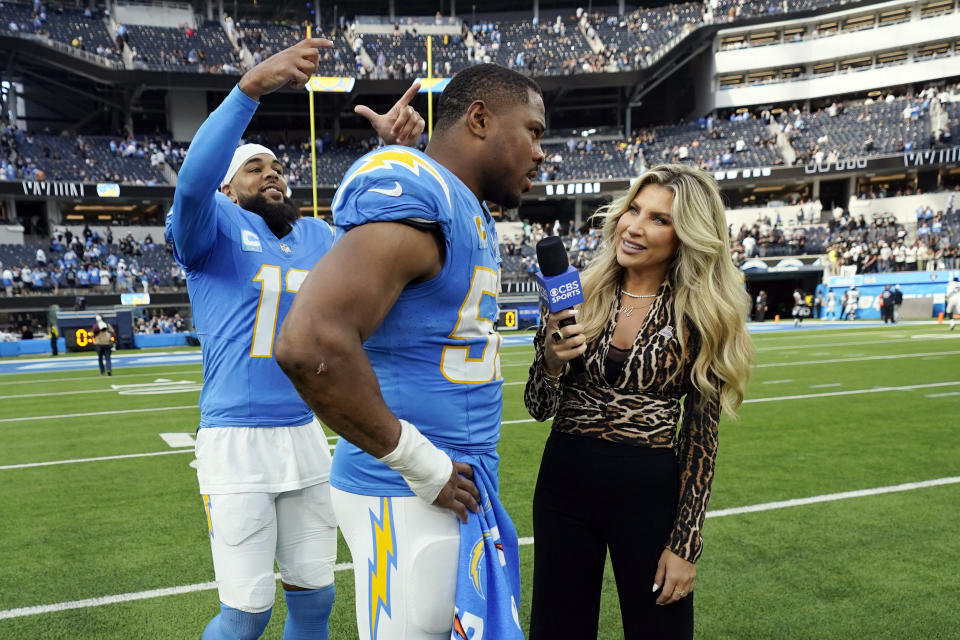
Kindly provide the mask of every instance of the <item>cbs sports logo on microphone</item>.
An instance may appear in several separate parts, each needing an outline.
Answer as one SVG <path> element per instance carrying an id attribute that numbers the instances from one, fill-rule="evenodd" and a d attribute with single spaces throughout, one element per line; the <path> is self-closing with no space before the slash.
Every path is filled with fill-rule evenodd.
<path id="1" fill-rule="evenodd" d="M 584 301 L 583 294 L 578 272 L 572 267 L 565 272 L 557 276 L 545 277 L 538 273 L 537 282 L 542 304 L 548 308 L 551 313 L 580 304 Z"/>
<path id="2" fill-rule="evenodd" d="M 561 285 L 560 286 L 551 288 L 549 294 L 551 304 L 556 304 L 561 302 L 565 302 L 578 297 L 582 299 L 582 293 L 579 281 L 575 280 Z"/>

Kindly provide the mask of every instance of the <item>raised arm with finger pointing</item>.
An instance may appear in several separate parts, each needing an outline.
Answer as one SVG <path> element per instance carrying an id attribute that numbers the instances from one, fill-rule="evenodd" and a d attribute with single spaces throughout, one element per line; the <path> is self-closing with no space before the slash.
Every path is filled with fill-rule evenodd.
<path id="1" fill-rule="evenodd" d="M 383 114 L 378 114 L 365 105 L 357 105 L 354 109 L 355 113 L 366 117 L 386 145 L 397 144 L 407 146 L 412 146 L 416 143 L 424 128 L 425 124 L 423 119 L 410 104 L 420 89 L 420 83 L 418 79 L 393 106 L 390 110 Z"/>

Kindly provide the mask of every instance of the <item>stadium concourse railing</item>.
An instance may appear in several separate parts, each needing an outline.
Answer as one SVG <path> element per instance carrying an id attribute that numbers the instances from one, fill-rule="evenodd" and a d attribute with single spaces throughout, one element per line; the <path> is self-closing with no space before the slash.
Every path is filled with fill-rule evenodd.
<path id="1" fill-rule="evenodd" d="M 47 36 L 17 31 L 12 31 L 0 25 L 0 35 L 11 37 L 38 43 L 87 62 L 99 65 L 109 69 L 121 70 L 125 68 L 122 60 L 116 60 L 80 49 Z"/>

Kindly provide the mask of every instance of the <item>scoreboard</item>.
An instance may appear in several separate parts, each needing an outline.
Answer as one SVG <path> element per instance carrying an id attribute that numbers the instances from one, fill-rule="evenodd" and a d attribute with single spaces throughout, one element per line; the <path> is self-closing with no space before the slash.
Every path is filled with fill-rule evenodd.
<path id="1" fill-rule="evenodd" d="M 500 309 L 497 325 L 497 331 L 511 331 L 519 329 L 518 314 L 517 309 Z"/>
<path id="2" fill-rule="evenodd" d="M 539 324 L 540 317 L 539 302 L 536 297 L 531 301 L 509 301 L 506 306 L 500 308 L 497 324 L 497 331 L 515 331 L 536 328 Z"/>
<path id="3" fill-rule="evenodd" d="M 113 326 L 116 332 L 116 343 L 118 349 L 124 349 L 133 348 L 133 314 L 131 310 L 117 309 L 100 311 L 60 312 L 57 318 L 60 335 L 64 338 L 67 351 L 73 352 L 94 351 L 93 333 L 92 329 L 96 319 L 96 315 L 101 315 L 104 321 Z"/>

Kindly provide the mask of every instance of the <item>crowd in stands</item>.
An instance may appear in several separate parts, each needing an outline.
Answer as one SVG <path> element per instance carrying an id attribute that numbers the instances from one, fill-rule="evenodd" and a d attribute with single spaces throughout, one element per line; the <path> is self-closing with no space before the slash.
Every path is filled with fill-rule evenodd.
<path id="1" fill-rule="evenodd" d="M 955 194 L 951 194 L 946 211 L 935 211 L 928 205 L 921 205 L 917 210 L 917 228 L 912 234 L 901 224 L 897 224 L 892 215 L 877 214 L 869 223 L 862 215 L 855 218 L 847 212 L 836 211 L 829 224 L 830 230 L 826 251 L 831 274 L 838 274 L 843 267 L 855 267 L 855 273 L 872 273 L 906 271 L 929 271 L 960 268 L 960 214 L 955 207 Z"/>
<path id="2" fill-rule="evenodd" d="M 129 46 L 136 68 L 191 71 L 202 73 L 216 73 L 239 74 L 242 66 L 239 53 L 227 38 L 220 23 L 207 21 L 195 27 L 184 24 L 178 28 L 140 25 L 117 25 L 116 34 L 117 40 Z"/>
<path id="3" fill-rule="evenodd" d="M 951 146 L 959 133 L 960 85 L 928 87 L 915 96 L 887 94 L 883 99 L 832 103 L 811 113 L 795 106 L 773 115 L 768 108 L 756 113 L 743 109 L 727 114 L 710 114 L 694 121 L 635 130 L 628 140 L 609 134 L 561 138 L 548 131 L 543 145 L 547 157 L 540 174 L 540 182 L 586 179 L 626 178 L 640 174 L 646 167 L 663 162 L 689 162 L 709 171 L 736 168 L 783 166 L 785 141 L 777 142 L 779 130 L 795 151 L 795 164 L 831 163 L 846 159 Z M 73 180 L 148 185 L 168 184 L 173 176 L 163 174 L 166 165 L 178 171 L 188 144 L 172 142 L 167 136 L 97 136 L 33 134 L 0 119 L 0 179 Z M 334 186 L 353 161 L 377 145 L 375 137 L 352 138 L 345 135 L 333 141 L 326 132 L 317 142 L 318 183 Z M 309 143 L 305 141 L 284 142 L 262 141 L 277 150 L 287 170 L 289 184 L 294 186 L 311 184 Z M 876 197 L 876 193 L 866 192 L 862 197 Z"/>
<path id="4" fill-rule="evenodd" d="M 706 115 L 698 120 L 638 130 L 625 139 L 577 141 L 575 150 L 558 144 L 547 145 L 548 157 L 540 177 L 542 181 L 630 177 L 661 161 L 691 162 L 707 170 L 775 166 L 795 155 L 795 163 L 822 162 L 952 145 L 960 133 L 960 102 L 952 102 L 960 87 L 927 88 L 917 96 L 888 94 L 880 99 L 824 105 L 810 112 L 796 105 L 774 116 L 769 111 Z M 445 76 L 475 62 L 493 61 L 536 74 L 586 73 L 634 69 L 646 64 L 682 32 L 704 23 L 810 10 L 838 3 L 834 0 L 713 0 L 636 9 L 621 16 L 584 10 L 544 13 L 542 19 L 502 16 L 461 23 L 461 34 L 435 37 L 434 73 Z M 226 15 L 222 21 L 175 28 L 116 24 L 112 38 L 108 31 L 109 11 L 96 9 L 72 10 L 34 0 L 27 3 L 10 2 L 0 5 L 0 23 L 9 31 L 47 29 L 56 40 L 73 29 L 85 49 L 118 51 L 130 46 L 134 59 L 149 67 L 237 74 L 303 37 L 305 25 L 238 21 Z M 162 137 L 57 136 L 21 131 L 5 122 L 0 130 L 0 179 L 75 180 L 150 185 L 170 183 L 163 167 L 179 168 L 185 148 Z M 392 34 L 360 36 L 343 17 L 328 30 L 336 46 L 322 51 L 321 73 L 382 77 L 407 77 L 426 73 L 424 37 L 409 25 L 395 24 Z M 371 147 L 368 140 L 341 140 L 318 147 L 318 182 L 334 185 L 353 160 Z M 309 146 L 296 141 L 284 145 L 292 186 L 310 183 Z M 778 148 L 777 128 L 784 139 Z"/>
<path id="5" fill-rule="evenodd" d="M 306 28 L 304 24 L 289 24 L 284 22 L 234 21 L 228 14 L 223 21 L 229 39 L 234 42 L 241 55 L 243 70 L 249 69 L 274 54 L 297 43 L 305 36 Z M 335 28 L 328 33 L 320 34 L 332 40 L 335 45 L 331 48 L 321 49 L 318 67 L 318 74 L 328 76 L 352 76 L 363 77 L 366 71 L 356 55 L 342 38 L 339 31 Z M 246 50 L 249 56 L 243 54 Z"/>
<path id="6" fill-rule="evenodd" d="M 779 128 L 788 138 L 796 154 L 796 163 L 831 163 L 843 159 L 915 151 L 953 145 L 956 128 L 956 116 L 951 117 L 954 107 L 953 99 L 960 91 L 957 83 L 941 87 L 929 86 L 914 96 L 909 94 L 898 96 L 891 92 L 882 97 L 844 103 L 836 101 L 811 113 L 797 107 L 784 110 L 779 119 Z M 932 127 L 933 120 L 946 122 L 944 127 Z"/>
<path id="7" fill-rule="evenodd" d="M 767 214 L 760 214 L 755 222 L 751 225 L 742 224 L 736 232 L 730 226 L 729 233 L 732 259 L 739 266 L 751 258 L 822 253 L 824 240 L 827 234 L 826 229 L 818 223 L 821 203 L 807 200 L 800 203 L 796 220 L 783 221 L 779 211 L 775 211 L 773 219 Z"/>
<path id="8" fill-rule="evenodd" d="M 5 120 L 0 120 L 0 179 L 13 180 L 46 180 L 123 183 L 152 186 L 170 182 L 163 172 L 164 165 L 169 163 L 178 168 L 185 153 L 185 145 L 174 144 L 165 136 L 134 137 L 128 134 L 122 137 L 36 134 L 27 132 Z"/>
<path id="9" fill-rule="evenodd" d="M 187 324 L 178 312 L 174 312 L 172 316 L 160 313 L 154 313 L 149 316 L 141 316 L 136 319 L 134 323 L 134 333 L 139 335 L 179 333 L 188 331 Z"/>
<path id="10" fill-rule="evenodd" d="M 780 15 L 845 4 L 837 0 L 710 0 L 634 10 L 621 16 L 583 10 L 546 13 L 542 19 L 516 14 L 461 23 L 463 30 L 459 36 L 436 37 L 435 74 L 447 75 L 475 62 L 493 61 L 534 74 L 569 74 L 635 70 L 649 65 L 679 38 L 697 28 L 715 22 L 730 22 L 763 15 Z M 236 21 L 226 14 L 221 21 L 199 21 L 197 26 L 183 25 L 179 28 L 112 23 L 108 9 L 75 9 L 34 0 L 27 2 L 6 2 L 0 5 L 0 32 L 40 34 L 60 43 L 118 61 L 124 49 L 129 48 L 134 68 L 165 69 L 205 73 L 238 73 L 304 36 L 304 25 Z M 339 25 L 330 25 L 326 34 L 336 45 L 322 53 L 321 74 L 382 78 L 408 77 L 426 72 L 425 38 L 412 27 L 395 25 L 393 34 L 358 36 L 341 14 Z"/>
<path id="11" fill-rule="evenodd" d="M 672 4 L 660 7 L 641 8 L 621 16 L 599 11 L 584 15 L 588 38 L 596 37 L 602 46 L 603 63 L 593 71 L 630 71 L 648 66 L 654 62 L 658 54 L 668 48 L 676 37 L 704 23 L 705 3 L 689 2 L 682 4 Z"/>
<path id="12" fill-rule="evenodd" d="M 801 13 L 833 7 L 840 8 L 846 2 L 834 0 L 709 0 L 707 4 L 715 22 L 727 21 L 731 22 L 736 20 L 767 15 L 773 15 L 789 13 Z"/>
<path id="13" fill-rule="evenodd" d="M 120 49 L 111 37 L 105 23 L 109 16 L 109 9 L 104 10 L 88 7 L 82 10 L 65 8 L 63 3 L 51 4 L 35 0 L 27 3 L 5 2 L 0 5 L 0 33 L 13 34 L 30 34 L 47 38 L 82 51 L 95 54 L 111 60 L 120 60 Z"/>
<path id="14" fill-rule="evenodd" d="M 960 215 L 951 196 L 945 211 L 934 211 L 928 204 L 918 208 L 916 229 L 897 222 L 893 214 L 875 214 L 869 222 L 863 215 L 854 216 L 841 208 L 835 209 L 826 224 L 820 224 L 820 202 L 801 201 L 795 219 L 783 220 L 779 211 L 759 214 L 753 224 L 742 224 L 737 231 L 730 225 L 731 258 L 738 267 L 749 259 L 797 255 L 824 254 L 825 275 L 903 271 L 960 269 Z M 109 226 L 101 235 L 87 226 L 81 235 L 74 236 L 69 230 L 55 231 L 47 249 L 0 244 L 0 280 L 4 295 L 45 295 L 61 293 L 144 291 L 161 287 L 185 289 L 185 272 L 174 263 L 166 246 L 158 247 L 148 233 L 141 241 L 128 234 L 116 244 Z M 578 228 L 556 219 L 551 225 L 525 222 L 519 234 L 500 238 L 505 283 L 526 282 L 528 286 L 537 268 L 534 246 L 546 235 L 562 236 L 572 264 L 580 270 L 588 265 L 601 241 L 599 231 L 588 224 Z M 153 323 L 147 332 L 167 329 Z"/>
<path id="15" fill-rule="evenodd" d="M 777 146 L 777 137 L 769 130 L 765 121 L 749 111 L 734 112 L 725 118 L 710 115 L 698 119 L 694 122 L 643 129 L 636 134 L 633 143 L 642 154 L 649 165 L 664 162 L 684 162 L 694 164 L 705 170 L 711 171 L 728 168 L 774 166 L 784 164 L 783 156 Z"/>
<path id="16" fill-rule="evenodd" d="M 65 290 L 73 293 L 92 292 L 115 293 L 148 291 L 160 287 L 186 288 L 185 272 L 174 261 L 166 245 L 157 245 L 149 233 L 139 241 L 129 233 L 115 245 L 112 229 L 107 227 L 102 234 L 86 225 L 82 234 L 74 235 L 69 229 L 54 231 L 47 249 L 26 245 L 0 245 L 0 286 L 5 296 L 22 295 L 56 295 Z"/>
<path id="17" fill-rule="evenodd" d="M 417 36 L 415 28 L 400 29 L 398 22 L 391 34 L 369 34 L 356 37 L 353 43 L 356 51 L 364 50 L 373 64 L 369 77 L 375 79 L 407 79 L 428 75 L 428 64 L 426 58 L 426 44 L 423 38 Z M 446 35 L 433 37 L 432 44 L 433 75 L 437 77 L 448 77 L 475 62 L 489 61 L 485 46 L 481 44 L 479 35 L 474 37 L 475 47 L 468 46 L 465 40 L 469 31 L 465 26 L 459 35 Z"/>

